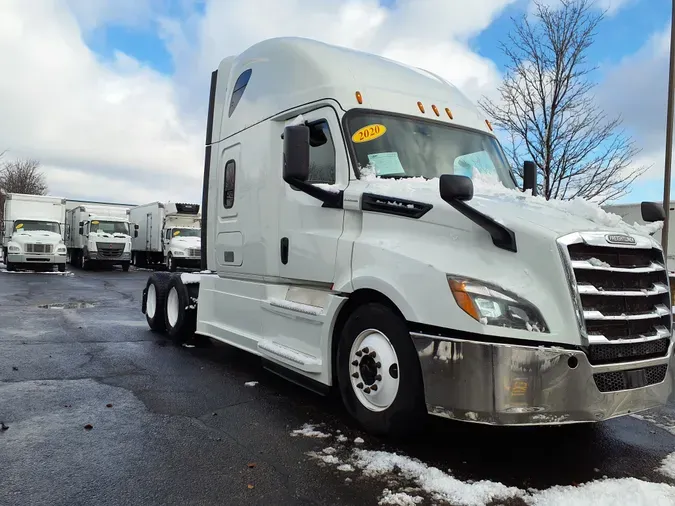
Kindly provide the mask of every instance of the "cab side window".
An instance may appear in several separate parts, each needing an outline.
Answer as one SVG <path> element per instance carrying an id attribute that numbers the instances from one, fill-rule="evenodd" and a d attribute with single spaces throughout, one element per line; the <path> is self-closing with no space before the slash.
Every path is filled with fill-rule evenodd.
<path id="1" fill-rule="evenodd" d="M 315 183 L 334 184 L 336 180 L 336 159 L 335 148 L 327 120 L 322 119 L 308 124 L 310 131 L 310 169 L 308 183 Z"/>

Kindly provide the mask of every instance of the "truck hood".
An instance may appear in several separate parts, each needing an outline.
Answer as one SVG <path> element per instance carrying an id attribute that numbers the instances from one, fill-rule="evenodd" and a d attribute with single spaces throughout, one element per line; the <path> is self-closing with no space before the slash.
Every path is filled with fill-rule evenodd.
<path id="1" fill-rule="evenodd" d="M 508 189 L 496 180 L 474 175 L 474 197 L 467 204 L 501 224 L 511 228 L 519 229 L 525 226 L 530 229 L 537 229 L 542 233 L 557 237 L 579 231 L 619 231 L 627 233 L 648 236 L 662 228 L 663 223 L 659 222 L 645 225 L 625 223 L 619 215 L 608 213 L 597 205 L 583 199 L 575 199 L 567 201 L 550 200 L 517 190 Z M 448 213 L 455 213 L 452 207 L 440 197 L 439 186 L 439 179 L 429 179 L 417 178 L 394 180 L 369 178 L 366 182 L 363 192 L 384 196 L 411 200 L 430 204 L 434 206 L 433 211 L 423 216 L 420 220 L 460 228 L 466 228 L 461 225 L 466 220 L 458 221 L 449 217 Z"/>
<path id="2" fill-rule="evenodd" d="M 201 245 L 201 237 L 175 237 L 170 240 L 170 246 L 180 248 L 199 248 Z"/>
<path id="3" fill-rule="evenodd" d="M 26 244 L 38 243 L 47 244 L 58 244 L 62 242 L 62 238 L 60 234 L 46 231 L 24 231 L 22 232 L 14 232 L 11 238 L 11 241 L 21 245 Z"/>
<path id="4" fill-rule="evenodd" d="M 130 236 L 125 234 L 117 233 L 111 234 L 103 232 L 95 232 L 90 234 L 90 238 L 98 240 L 104 239 L 110 242 L 123 242 L 129 240 Z"/>

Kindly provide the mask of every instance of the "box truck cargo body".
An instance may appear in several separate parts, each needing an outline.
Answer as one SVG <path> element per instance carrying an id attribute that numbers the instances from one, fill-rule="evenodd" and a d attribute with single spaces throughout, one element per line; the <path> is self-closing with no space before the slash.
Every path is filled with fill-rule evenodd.
<path id="1" fill-rule="evenodd" d="M 196 269 L 200 266 L 201 258 L 201 221 L 200 208 L 199 204 L 183 203 L 167 203 L 155 202 L 131 208 L 130 220 L 138 229 L 138 234 L 132 240 L 132 261 L 134 265 L 140 267 L 156 265 L 162 265 L 174 272 L 178 267 L 183 267 Z"/>
<path id="2" fill-rule="evenodd" d="M 129 209 L 114 206 L 96 205 L 81 205 L 66 211 L 66 243 L 70 263 L 84 269 L 92 265 L 120 265 L 125 272 L 129 270 L 131 259 L 131 236 L 138 231 L 132 230 L 129 219 Z"/>
<path id="3" fill-rule="evenodd" d="M 152 273 L 143 292 L 142 307 L 149 325 L 179 342 L 196 335 L 220 340 L 259 356 L 268 369 L 321 393 L 337 388 L 349 413 L 373 434 L 397 434 L 421 428 L 427 414 L 492 425 L 527 425 L 597 422 L 663 405 L 673 390 L 671 296 L 662 248 L 650 234 L 664 214 L 657 204 L 645 205 L 647 226 L 633 226 L 612 218 L 593 204 L 571 206 L 531 195 L 536 177 L 533 163 L 525 163 L 525 184 L 520 188 L 490 123 L 459 90 L 435 74 L 373 55 L 299 38 L 277 38 L 256 44 L 239 55 L 225 58 L 212 73 L 206 136 L 202 210 L 202 268 L 207 274 Z"/>
<path id="4" fill-rule="evenodd" d="M 60 272 L 65 272 L 66 260 L 66 247 L 63 240 L 63 235 L 65 220 L 65 199 L 60 197 L 11 193 L 5 195 L 3 226 L 2 227 L 2 240 L 3 258 L 8 271 L 19 269 L 30 269 L 41 265 L 50 267 L 57 266 Z"/>

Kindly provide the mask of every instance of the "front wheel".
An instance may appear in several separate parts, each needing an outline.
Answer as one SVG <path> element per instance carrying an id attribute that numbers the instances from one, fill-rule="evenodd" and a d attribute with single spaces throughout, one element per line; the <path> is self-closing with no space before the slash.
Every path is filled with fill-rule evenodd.
<path id="1" fill-rule="evenodd" d="M 66 264 L 64 263 L 59 263 L 58 266 L 58 272 L 63 273 L 67 272 L 66 271 Z"/>
<path id="2" fill-rule="evenodd" d="M 169 254 L 167 258 L 167 266 L 169 271 L 171 272 L 175 272 L 176 270 L 175 260 L 171 254 Z"/>
<path id="3" fill-rule="evenodd" d="M 122 268 L 123 272 L 128 272 L 130 269 L 130 262 L 123 262 L 122 264 Z"/>
<path id="4" fill-rule="evenodd" d="M 370 433 L 398 437 L 410 436 L 419 432 L 426 421 L 426 408 L 422 375 L 418 357 L 404 320 L 388 307 L 378 303 L 369 303 L 355 310 L 348 319 L 341 333 L 337 354 L 338 382 L 342 398 L 348 412 Z"/>

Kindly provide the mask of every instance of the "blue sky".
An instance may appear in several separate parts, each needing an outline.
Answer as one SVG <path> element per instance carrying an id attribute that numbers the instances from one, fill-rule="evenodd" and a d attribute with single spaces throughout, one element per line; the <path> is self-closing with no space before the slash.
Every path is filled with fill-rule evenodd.
<path id="1" fill-rule="evenodd" d="M 496 92 L 504 62 L 498 43 L 506 39 L 512 24 L 510 17 L 526 13 L 531 0 L 379 0 L 327 0 L 95 0 L 47 0 L 40 2 L 11 2 L 0 9 L 0 17 L 23 24 L 24 33 L 0 32 L 0 56 L 16 78 L 0 83 L 2 118 L 16 118 L 0 125 L 0 136 L 17 156 L 37 156 L 50 170 L 53 191 L 70 192 L 74 198 L 114 198 L 123 193 L 140 200 L 160 198 L 198 198 L 206 89 L 210 71 L 224 55 L 237 53 L 258 40 L 283 34 L 307 36 L 370 51 L 428 68 L 451 80 L 473 99 Z M 661 39 L 669 26 L 671 3 L 667 0 L 598 0 L 601 4 L 616 6 L 603 22 L 587 57 L 598 69 L 593 76 L 599 101 L 610 117 L 622 113 L 624 125 L 642 151 L 639 162 L 653 165 L 653 170 L 634 185 L 627 201 L 659 200 L 662 194 L 667 58 Z M 100 195 L 86 195 L 85 178 L 97 180 Z M 81 109 L 82 97 L 87 97 L 89 108 L 98 112 L 96 116 L 72 113 Z M 59 100 L 39 102 L 36 97 L 50 97 L 59 90 Z M 171 183 L 157 174 L 173 173 Z M 52 77 L 48 82 L 41 78 L 47 71 Z M 53 73 L 51 65 L 67 71 Z"/>

